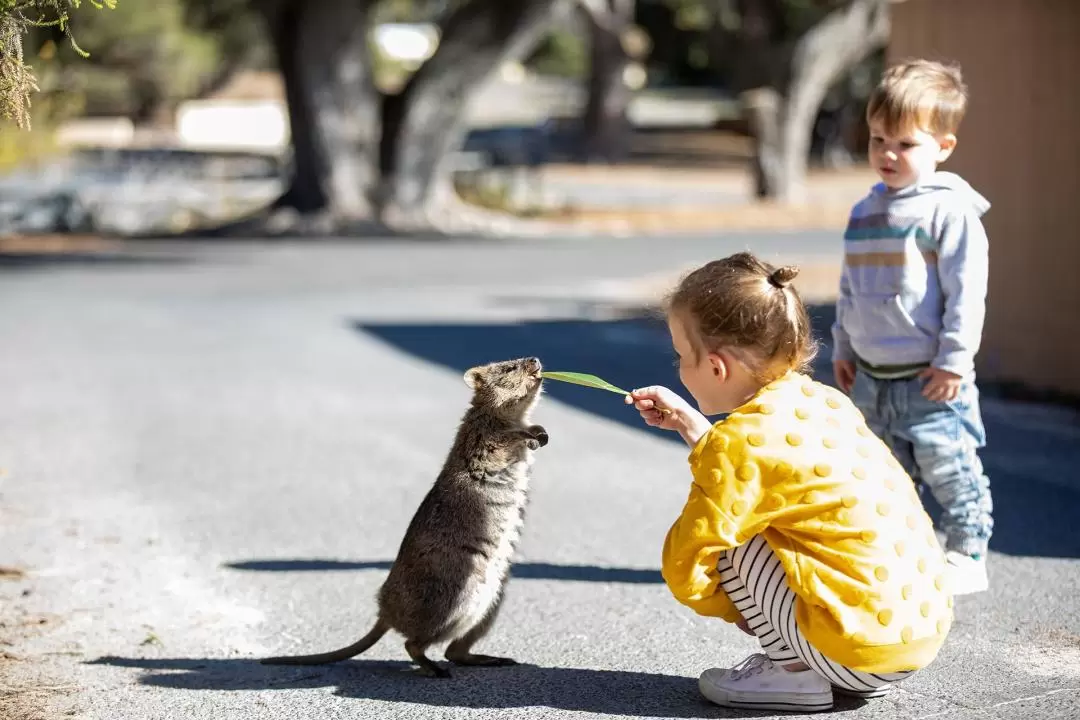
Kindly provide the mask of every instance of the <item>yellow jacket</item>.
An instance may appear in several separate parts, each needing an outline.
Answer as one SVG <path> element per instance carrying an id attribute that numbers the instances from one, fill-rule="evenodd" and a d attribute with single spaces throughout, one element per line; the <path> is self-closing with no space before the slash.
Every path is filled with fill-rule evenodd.
<path id="1" fill-rule="evenodd" d="M 796 621 L 805 638 L 825 656 L 849 668 L 866 672 L 891 672 L 923 668 L 935 658 L 952 624 L 952 598 L 943 585 L 944 555 L 911 480 L 889 450 L 866 426 L 863 416 L 843 393 L 793 372 L 763 389 L 756 397 L 713 426 L 688 456 L 694 480 L 684 510 L 666 535 L 661 572 L 674 597 L 698 613 L 736 622 L 740 615 L 719 585 L 716 566 L 720 555 L 760 533 L 778 557 L 797 596 Z"/>

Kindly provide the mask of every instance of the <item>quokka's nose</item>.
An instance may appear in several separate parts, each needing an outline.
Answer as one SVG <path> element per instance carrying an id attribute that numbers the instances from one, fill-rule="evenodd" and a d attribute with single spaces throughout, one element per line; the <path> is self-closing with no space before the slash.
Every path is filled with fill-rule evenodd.
<path id="1" fill-rule="evenodd" d="M 530 372 L 535 373 L 542 371 L 542 365 L 540 360 L 536 357 L 529 357 L 526 362 L 526 366 Z"/>

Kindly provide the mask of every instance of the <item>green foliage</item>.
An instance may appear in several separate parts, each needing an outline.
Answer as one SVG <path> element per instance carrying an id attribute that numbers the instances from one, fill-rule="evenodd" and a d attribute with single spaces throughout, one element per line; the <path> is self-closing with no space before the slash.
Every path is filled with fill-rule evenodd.
<path id="1" fill-rule="evenodd" d="M 722 3 L 708 2 L 704 0 L 666 0 L 666 4 L 673 10 L 673 20 L 676 27 L 681 30 L 702 31 L 708 30 L 716 21 L 719 8 Z"/>
<path id="2" fill-rule="evenodd" d="M 398 23 L 429 22 L 436 21 L 440 14 L 451 12 L 464 4 L 463 0 L 383 0 L 374 7 L 372 19 L 374 23 Z"/>
<path id="3" fill-rule="evenodd" d="M 95 48 L 94 54 L 87 62 L 69 53 L 57 52 L 47 66 L 56 69 L 56 84 L 47 89 L 58 92 L 77 92 L 85 95 L 85 113 L 92 115 L 127 115 L 139 121 L 151 120 L 160 112 L 167 112 L 180 101 L 198 94 L 215 74 L 223 61 L 221 32 L 201 32 L 188 24 L 188 9 L 182 0 L 154 0 L 154 2 L 125 2 L 107 16 L 99 14 L 83 14 L 77 17 L 80 41 Z M 42 47 L 56 39 L 47 34 L 37 39 Z"/>
<path id="4" fill-rule="evenodd" d="M 724 86 L 737 71 L 741 60 L 736 52 L 734 39 L 742 25 L 739 0 L 657 0 L 651 3 L 639 2 L 638 7 L 639 22 L 652 37 L 655 49 L 649 75 L 675 85 Z M 851 0 L 781 0 L 782 15 L 776 39 L 779 43 L 793 43 L 818 23 L 830 12 Z"/>
<path id="5" fill-rule="evenodd" d="M 30 94 L 39 89 L 29 67 L 24 62 L 21 38 L 22 30 L 7 14 L 0 16 L 0 116 L 6 119 L 15 121 L 19 127 L 29 128 L 28 110 L 30 103 Z"/>
<path id="6" fill-rule="evenodd" d="M 0 175 L 6 174 L 14 170 L 31 166 L 56 156 L 60 151 L 55 139 L 55 123 L 52 118 L 61 110 L 53 106 L 59 101 L 55 98 L 45 96 L 35 102 L 35 122 L 33 128 L 24 128 L 25 132 L 15 132 L 14 121 L 0 121 Z"/>
<path id="7" fill-rule="evenodd" d="M 70 28 L 71 13 L 80 8 L 83 0 L 0 0 L 0 118 L 13 121 L 22 129 L 30 129 L 30 94 L 39 90 L 38 84 L 31 67 L 24 63 L 23 37 L 34 28 L 56 28 L 62 33 L 76 52 L 83 57 L 90 56 L 75 41 Z M 116 9 L 118 0 L 88 0 L 95 9 Z"/>
<path id="8" fill-rule="evenodd" d="M 682 30 L 706 32 L 718 24 L 729 31 L 737 30 L 741 22 L 736 0 L 662 0 L 673 11 L 675 26 Z M 784 20 L 790 36 L 797 36 L 803 34 L 817 23 L 829 12 L 836 7 L 844 4 L 848 0 L 783 0 Z"/>
<path id="9" fill-rule="evenodd" d="M 587 77 L 589 63 L 587 41 L 578 34 L 570 31 L 559 29 L 550 33 L 530 57 L 527 64 L 532 70 L 540 74 L 576 79 Z"/>
<path id="10" fill-rule="evenodd" d="M 270 68 L 274 63 L 265 27 L 252 0 L 155 0 L 148 2 L 105 0 L 0 0 L 0 116 L 14 120 L 19 127 L 30 128 L 29 105 L 31 95 L 64 95 L 81 97 L 86 113 L 128 115 L 143 121 L 171 108 L 178 102 L 220 86 L 240 67 Z M 108 7 L 109 13 L 94 12 Z"/>
<path id="11" fill-rule="evenodd" d="M 268 69 L 276 66 L 265 24 L 259 14 L 257 4 L 251 0 L 182 0 L 181 5 L 184 9 L 184 23 L 193 30 L 211 36 L 218 46 L 224 64 L 228 67 L 245 67 Z"/>
<path id="12" fill-rule="evenodd" d="M 50 161 L 66 150 L 57 141 L 56 132 L 61 125 L 79 115 L 84 109 L 83 95 L 75 91 L 62 92 L 54 89 L 60 86 L 60 69 L 50 62 L 58 50 L 56 43 L 47 43 L 33 56 L 27 55 L 27 63 L 34 66 L 36 81 L 41 88 L 35 92 L 33 100 L 33 127 L 23 127 L 21 133 L 14 120 L 0 120 L 0 174 Z"/>

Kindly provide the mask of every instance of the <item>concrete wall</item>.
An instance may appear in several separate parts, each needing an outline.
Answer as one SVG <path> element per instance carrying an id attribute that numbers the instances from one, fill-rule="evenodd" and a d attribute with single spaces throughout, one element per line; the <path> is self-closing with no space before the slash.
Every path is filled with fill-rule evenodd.
<path id="1" fill-rule="evenodd" d="M 1080 0 L 904 0 L 893 5 L 893 33 L 888 54 L 890 61 L 916 56 L 955 60 L 961 64 L 971 95 L 968 115 L 960 129 L 957 152 L 943 168 L 961 173 L 994 204 L 984 219 L 990 239 L 990 281 L 987 324 L 977 369 L 983 380 L 1021 382 L 1029 388 L 1080 398 L 1080 79 Z"/>

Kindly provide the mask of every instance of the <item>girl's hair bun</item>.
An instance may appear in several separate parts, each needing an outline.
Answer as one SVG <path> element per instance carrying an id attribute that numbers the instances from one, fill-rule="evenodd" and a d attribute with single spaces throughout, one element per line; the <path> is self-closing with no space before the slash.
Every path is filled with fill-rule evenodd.
<path id="1" fill-rule="evenodd" d="M 768 277 L 768 281 L 775 287 L 782 289 L 788 286 L 799 273 L 799 268 L 795 266 L 783 266 L 773 271 Z"/>

